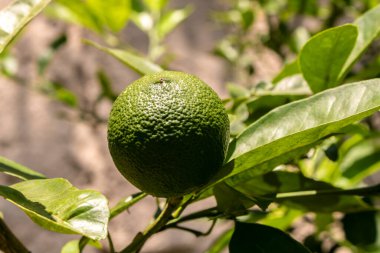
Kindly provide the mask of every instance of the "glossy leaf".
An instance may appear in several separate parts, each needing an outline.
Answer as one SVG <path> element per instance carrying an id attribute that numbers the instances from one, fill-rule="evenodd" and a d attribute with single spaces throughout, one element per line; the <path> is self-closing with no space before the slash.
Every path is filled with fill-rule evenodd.
<path id="1" fill-rule="evenodd" d="M 90 41 L 85 41 L 89 44 L 101 50 L 114 57 L 138 73 L 142 75 L 150 74 L 162 71 L 163 69 L 159 66 L 153 63 L 142 57 L 136 55 L 125 50 L 115 49 L 104 47 L 94 42 Z"/>
<path id="2" fill-rule="evenodd" d="M 229 245 L 229 249 L 230 253 L 248 253 L 252 252 L 269 253 L 279 252 L 284 253 L 311 253 L 310 251 L 297 241 L 284 232 L 278 229 L 271 227 L 259 224 L 247 223 L 235 222 L 235 230 L 233 234 Z"/>
<path id="3" fill-rule="evenodd" d="M 24 26 L 38 14 L 49 4 L 50 0 L 15 0 L 2 10 L 0 12 L 0 54 L 5 48 L 12 40 L 21 30 Z"/>
<path id="4" fill-rule="evenodd" d="M 231 171 L 224 179 L 253 168 L 259 165 L 282 156 L 288 153 L 302 148 L 308 146 L 348 125 L 368 116 L 380 109 L 380 78 L 366 81 L 354 83 L 326 91 L 305 99 L 301 100 L 276 108 L 252 124 L 244 131 L 230 144 L 225 166 L 223 172 Z M 273 168 L 267 167 L 258 173 L 262 174 L 268 172 Z"/>
<path id="5" fill-rule="evenodd" d="M 354 23 L 358 29 L 358 34 L 355 46 L 352 50 L 341 71 L 338 79 L 343 79 L 352 66 L 358 59 L 373 41 L 379 36 L 380 32 L 380 5 L 377 6 L 370 10 L 365 13 L 357 19 Z"/>
<path id="6" fill-rule="evenodd" d="M 91 190 L 79 190 L 71 185 L 67 180 L 58 178 L 56 179 L 39 179 L 26 181 L 9 186 L 0 186 L 0 195 L 16 205 L 24 211 L 34 222 L 48 230 L 63 233 L 73 233 L 80 234 L 95 240 L 104 239 L 107 234 L 107 227 L 109 215 L 108 203 L 106 198 L 98 192 Z"/>
<path id="7" fill-rule="evenodd" d="M 264 175 L 252 177 L 243 177 L 238 175 L 226 182 L 235 189 L 249 198 L 268 198 L 268 201 L 274 201 L 285 204 L 289 206 L 304 210 L 319 212 L 324 212 L 341 211 L 348 212 L 366 210 L 371 209 L 365 203 L 355 196 L 338 195 L 318 195 L 318 190 L 339 190 L 330 184 L 321 181 L 317 181 L 306 177 L 299 173 L 293 173 L 281 171 L 274 172 L 271 172 Z M 291 198 L 276 198 L 282 194 L 280 193 L 291 193 Z M 304 192 L 310 194 L 309 196 L 303 196 Z"/>
<path id="8" fill-rule="evenodd" d="M 46 178 L 44 175 L 38 172 L 32 170 L 24 166 L 13 161 L 12 161 L 0 156 L 0 172 L 2 172 L 9 175 L 17 177 L 23 180 L 40 179 Z"/>
<path id="9" fill-rule="evenodd" d="M 346 61 L 355 45 L 356 40 L 358 33 L 357 27 L 350 24 L 349 24 L 329 29 L 322 32 L 316 35 L 309 40 L 302 49 L 299 58 L 299 62 L 300 68 L 305 79 L 308 83 L 312 91 L 315 93 L 340 85 L 340 74 Z"/>

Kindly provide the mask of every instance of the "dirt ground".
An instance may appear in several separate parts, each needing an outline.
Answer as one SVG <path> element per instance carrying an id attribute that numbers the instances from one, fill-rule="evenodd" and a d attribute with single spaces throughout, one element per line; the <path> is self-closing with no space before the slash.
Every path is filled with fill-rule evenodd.
<path id="1" fill-rule="evenodd" d="M 0 155 L 4 156 L 45 174 L 49 177 L 65 177 L 77 188 L 89 188 L 98 190 L 109 198 L 111 207 L 121 198 L 138 191 L 119 175 L 112 162 L 107 148 L 106 133 L 106 124 L 98 124 L 94 126 L 91 122 L 82 119 L 78 112 L 38 91 L 40 79 L 37 74 L 37 60 L 47 50 L 49 43 L 63 32 L 68 34 L 68 43 L 58 51 L 48 69 L 47 78 L 58 80 L 77 95 L 81 106 L 85 107 L 93 102 L 99 93 L 99 86 L 96 82 L 95 72 L 102 67 L 110 77 L 116 90 L 120 91 L 130 82 L 138 77 L 113 58 L 82 43 L 80 38 L 92 35 L 76 26 L 68 25 L 56 20 L 52 20 L 41 15 L 29 24 L 12 48 L 11 53 L 16 56 L 19 64 L 16 81 L 0 76 Z M 194 14 L 170 36 L 167 41 L 169 49 L 177 57 L 170 67 L 176 70 L 181 70 L 197 75 L 212 86 L 222 97 L 227 95 L 223 84 L 228 78 L 227 64 L 210 53 L 214 45 L 225 34 L 210 17 L 210 12 L 221 8 L 219 1 L 215 0 L 209 1 L 197 0 L 192 2 Z M 8 225 L 33 253 L 58 253 L 65 242 L 78 236 L 61 235 L 43 230 L 29 220 L 24 213 L 5 201 L 0 200 L 0 210 L 4 215 Z M 162 253 L 166 252 L 197 253 L 201 252 L 209 246 L 218 234 L 225 230 L 230 224 L 220 223 L 216 228 L 212 236 L 199 238 L 184 232 L 170 231 L 159 234 L 148 241 L 143 253 Z M 110 228 L 116 249 L 120 249 L 130 241 L 136 233 L 147 225 L 155 210 L 155 200 L 149 197 L 125 214 L 121 215 L 110 223 Z M 145 36 L 136 31 L 131 33 L 126 31 L 123 36 L 128 43 L 142 48 L 146 47 Z M 275 58 L 267 62 L 261 58 L 260 66 L 264 69 L 266 65 L 277 69 L 281 65 Z M 106 118 L 111 107 L 111 103 L 102 103 L 98 109 L 98 113 Z M 17 181 L 1 174 L 0 183 L 9 184 Z M 204 221 L 194 224 L 195 228 L 206 230 L 210 224 Z M 196 209 L 206 205 L 210 206 L 215 203 L 211 200 L 206 203 L 196 206 Z M 184 6 L 187 1 L 175 1 L 176 6 Z M 3 7 L 8 1 L 2 0 L 0 6 Z M 90 249 L 86 253 L 96 252 Z"/>

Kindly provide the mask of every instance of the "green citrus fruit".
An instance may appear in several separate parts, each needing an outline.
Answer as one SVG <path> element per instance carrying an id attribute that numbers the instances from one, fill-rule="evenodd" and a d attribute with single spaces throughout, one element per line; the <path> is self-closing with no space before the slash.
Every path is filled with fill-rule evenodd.
<path id="1" fill-rule="evenodd" d="M 192 192 L 208 183 L 213 176 L 218 172 L 223 163 L 229 138 L 229 121 L 223 105 L 216 93 L 202 81 L 195 76 L 180 72 L 164 71 L 159 73 L 145 76 L 133 82 L 119 96 L 114 103 L 110 114 L 108 126 L 108 142 L 111 155 L 116 166 L 123 176 L 138 188 L 149 194 L 159 197 L 176 197 Z"/>

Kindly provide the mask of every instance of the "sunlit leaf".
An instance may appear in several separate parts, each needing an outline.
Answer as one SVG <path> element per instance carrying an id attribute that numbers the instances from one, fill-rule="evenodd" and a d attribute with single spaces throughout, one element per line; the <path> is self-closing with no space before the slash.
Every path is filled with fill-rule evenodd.
<path id="1" fill-rule="evenodd" d="M 235 139 L 230 145 L 225 167 L 224 171 L 232 170 L 225 178 L 229 177 L 250 169 L 256 170 L 254 167 L 281 156 L 292 151 L 305 147 L 331 134 L 336 133 L 340 129 L 363 118 L 368 116 L 380 109 L 380 78 L 366 81 L 349 84 L 317 94 L 311 97 L 301 100 L 276 108 L 252 124 Z M 269 172 L 264 170 L 259 173 Z"/>
<path id="2" fill-rule="evenodd" d="M 2 10 L 0 12 L 0 54 L 5 48 L 20 31 L 24 26 L 45 8 L 49 4 L 50 0 L 15 0 Z"/>
<path id="3" fill-rule="evenodd" d="M 109 216 L 109 212 L 107 200 L 104 196 L 97 192 L 92 190 L 79 190 L 71 185 L 66 179 L 55 178 L 57 179 L 39 179 L 26 181 L 9 186 L 0 186 L 0 195 L 16 205 L 20 208 L 36 223 L 46 229 L 61 233 L 71 233 L 80 234 L 95 240 L 104 239 L 107 234 L 107 227 Z"/>
<path id="4" fill-rule="evenodd" d="M 299 65 L 302 72 L 303 76 L 308 83 L 312 91 L 315 93 L 340 85 L 340 74 L 346 61 L 355 45 L 356 39 L 358 34 L 358 30 L 356 26 L 349 24 L 329 29 L 318 34 L 311 38 L 304 46 L 301 51 L 299 58 Z"/>

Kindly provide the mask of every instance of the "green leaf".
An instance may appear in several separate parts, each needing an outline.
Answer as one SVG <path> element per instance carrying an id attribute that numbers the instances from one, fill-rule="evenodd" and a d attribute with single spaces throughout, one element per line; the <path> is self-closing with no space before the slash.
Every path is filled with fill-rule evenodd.
<path id="1" fill-rule="evenodd" d="M 207 251 L 204 253 L 221 253 L 228 245 L 234 231 L 233 229 L 230 229 L 220 235 Z"/>
<path id="2" fill-rule="evenodd" d="M 356 144 L 355 146 L 351 147 L 345 155 L 340 164 L 339 168 L 343 177 L 339 179 L 343 181 L 349 180 L 350 185 L 355 185 L 359 183 L 364 179 L 380 170 L 380 136 L 375 136 L 372 138 L 366 139 Z"/>
<path id="3" fill-rule="evenodd" d="M 156 12 L 160 11 L 167 5 L 168 1 L 169 0 L 157 0 L 153 1 L 149 0 L 143 0 L 143 3 L 152 11 Z"/>
<path id="4" fill-rule="evenodd" d="M 259 224 L 247 223 L 235 222 L 235 230 L 232 236 L 229 246 L 230 253 L 247 253 L 251 252 L 270 253 L 278 252 L 285 253 L 310 253 L 310 251 L 297 241 L 292 238 L 284 232 L 278 229 L 271 227 Z"/>
<path id="5" fill-rule="evenodd" d="M 353 65 L 359 58 L 372 42 L 379 36 L 380 32 L 380 5 L 377 6 L 370 10 L 365 13 L 354 22 L 358 29 L 358 34 L 355 46 L 352 50 L 341 71 L 339 77 L 340 80 L 342 80 Z"/>
<path id="6" fill-rule="evenodd" d="M 175 28 L 191 14 L 192 10 L 193 9 L 189 6 L 185 7 L 187 8 L 182 9 L 172 10 L 165 13 L 159 21 L 157 25 L 157 31 L 160 38 L 163 38 Z M 156 1 L 152 1 L 150 2 L 154 2 Z"/>
<path id="7" fill-rule="evenodd" d="M 282 171 L 277 171 L 275 172 L 270 172 L 264 175 L 252 177 L 243 177 L 239 175 L 226 181 L 226 183 L 249 198 L 267 198 L 269 202 L 274 201 L 299 209 L 317 212 L 328 212 L 339 211 L 348 212 L 366 210 L 372 209 L 358 198 L 354 196 L 338 195 L 318 195 L 318 190 L 337 190 L 339 189 L 327 183 L 304 177 L 302 174 Z M 291 193 L 292 198 L 275 198 L 282 195 L 279 193 Z M 303 196 L 304 192 L 308 194 L 314 191 L 314 195 Z"/>
<path id="8" fill-rule="evenodd" d="M 110 218 L 111 219 L 113 218 L 122 212 L 126 210 L 147 196 L 147 194 L 142 192 L 139 192 L 121 200 L 111 209 Z"/>
<path id="9" fill-rule="evenodd" d="M 32 170 L 24 166 L 0 156 L 0 172 L 2 172 L 9 175 L 17 177 L 23 180 L 39 179 L 43 179 L 47 177 L 46 176 L 38 172 Z"/>
<path id="10" fill-rule="evenodd" d="M 131 10 L 131 5 L 130 0 L 110 0 L 106 1 L 100 0 L 87 0 L 86 2 L 88 6 L 97 18 L 97 19 L 101 21 L 101 26 L 108 27 L 111 31 L 116 32 L 120 32 L 125 26 L 130 16 Z"/>
<path id="11" fill-rule="evenodd" d="M 91 9 L 88 4 L 82 1 L 60 0 L 56 0 L 52 5 L 47 8 L 47 12 L 50 16 L 57 17 L 68 22 L 78 24 L 84 27 L 100 34 L 103 33 L 103 29 L 102 22 L 99 18 Z"/>
<path id="12" fill-rule="evenodd" d="M 73 240 L 66 243 L 61 250 L 61 253 L 80 253 L 82 252 L 81 247 L 81 241 L 79 240 Z M 101 243 L 98 241 L 91 240 L 87 243 L 90 245 L 98 249 L 101 249 L 102 247 Z"/>
<path id="13" fill-rule="evenodd" d="M 38 14 L 47 6 L 50 0 L 15 0 L 2 10 L 0 12 L 0 54 L 5 48 L 12 40 L 21 30 L 24 26 Z"/>
<path id="14" fill-rule="evenodd" d="M 284 66 L 280 72 L 272 81 L 275 84 L 287 77 L 293 76 L 294 75 L 300 73 L 299 64 L 298 60 L 294 60 L 284 65 Z"/>
<path id="15" fill-rule="evenodd" d="M 71 185 L 66 179 L 55 178 L 57 179 L 38 179 L 21 182 L 13 185 L 9 187 L 5 186 L 0 186 L 0 195 L 16 205 L 21 209 L 36 223 L 46 229 L 61 233 L 71 233 L 80 234 L 95 240 L 105 239 L 107 232 L 107 227 L 109 216 L 109 212 L 107 200 L 104 196 L 97 192 L 92 190 L 79 190 Z"/>
<path id="16" fill-rule="evenodd" d="M 295 150 L 301 149 L 310 145 L 329 135 L 336 133 L 340 129 L 348 125 L 364 118 L 379 110 L 380 106 L 380 79 L 373 79 L 371 80 L 349 84 L 344 86 L 322 92 L 311 97 L 301 100 L 276 108 L 252 124 L 235 139 L 229 146 L 228 154 L 226 159 L 227 163 L 224 168 L 224 172 L 231 171 L 224 179 L 253 168 L 259 165 L 286 154 Z M 259 173 L 262 174 L 268 172 L 271 168 L 267 168 Z"/>
<path id="17" fill-rule="evenodd" d="M 231 214 L 236 215 L 240 214 L 255 204 L 253 201 L 246 197 L 242 194 L 231 187 L 223 183 L 219 183 L 221 184 L 217 184 L 214 188 L 214 195 L 216 199 L 217 203 L 218 210 L 221 211 L 226 214 Z"/>
<path id="18" fill-rule="evenodd" d="M 358 33 L 357 27 L 350 24 L 349 24 L 329 29 L 322 32 L 316 35 L 309 40 L 302 49 L 299 58 L 299 65 L 305 79 L 314 93 L 317 93 L 326 89 L 335 87 L 341 84 L 340 74 L 346 61 L 355 45 L 356 40 Z"/>
<path id="19" fill-rule="evenodd" d="M 125 50 L 115 49 L 104 47 L 94 42 L 86 40 L 86 44 L 87 43 L 109 54 L 117 59 L 138 73 L 142 75 L 150 74 L 159 72 L 164 70 L 161 67 L 153 63 L 142 57 L 136 55 Z"/>

